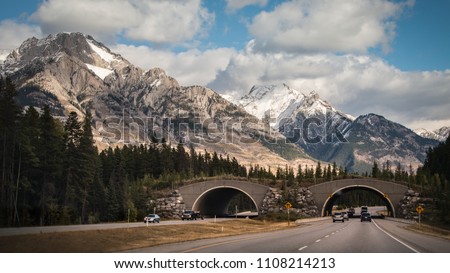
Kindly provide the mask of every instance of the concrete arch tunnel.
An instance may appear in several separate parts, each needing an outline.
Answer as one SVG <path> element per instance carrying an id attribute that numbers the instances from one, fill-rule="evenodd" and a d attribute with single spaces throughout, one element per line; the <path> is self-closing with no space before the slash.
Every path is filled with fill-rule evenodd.
<path id="1" fill-rule="evenodd" d="M 354 190 L 362 190 L 370 192 L 380 197 L 386 207 L 388 211 L 388 215 L 391 216 L 395 217 L 395 209 L 390 199 L 387 198 L 383 193 L 376 189 L 375 188 L 363 185 L 359 185 L 357 186 L 348 186 L 337 190 L 328 197 L 323 206 L 321 214 L 322 216 L 331 215 L 333 206 L 335 202 L 339 197 L 348 192 L 350 192 Z"/>
<path id="2" fill-rule="evenodd" d="M 326 216 L 331 214 L 332 207 L 341 194 L 355 190 L 362 190 L 370 192 L 380 197 L 384 203 L 390 215 L 391 216 L 396 217 L 397 213 L 397 206 L 403 197 L 408 188 L 407 186 L 391 182 L 373 179 L 346 179 L 344 180 L 337 180 L 311 186 L 310 189 L 316 202 L 317 207 L 321 210 L 321 216 Z"/>
<path id="3" fill-rule="evenodd" d="M 242 181 L 226 180 L 216 180 L 212 181 L 207 181 L 189 185 L 180 188 L 179 191 L 185 203 L 185 208 L 201 211 L 202 214 L 209 216 L 222 216 L 227 215 L 228 207 L 231 200 L 238 194 L 243 194 L 250 199 L 257 213 L 259 213 L 262 204 L 269 187 L 262 185 Z"/>
<path id="4" fill-rule="evenodd" d="M 266 186 L 254 183 L 244 181 L 228 180 L 211 180 L 197 183 L 181 187 L 179 191 L 183 199 L 186 209 L 200 210 L 202 214 L 209 216 L 220 216 L 227 215 L 230 202 L 236 194 L 243 194 L 248 197 L 258 214 L 260 213 L 264 199 L 270 188 Z M 313 198 L 321 216 L 326 216 L 330 214 L 333 206 L 339 195 L 354 190 L 362 190 L 370 192 L 380 197 L 390 213 L 390 216 L 396 217 L 398 214 L 398 205 L 408 190 L 407 186 L 391 182 L 373 179 L 341 179 L 318 184 L 309 187 Z"/>

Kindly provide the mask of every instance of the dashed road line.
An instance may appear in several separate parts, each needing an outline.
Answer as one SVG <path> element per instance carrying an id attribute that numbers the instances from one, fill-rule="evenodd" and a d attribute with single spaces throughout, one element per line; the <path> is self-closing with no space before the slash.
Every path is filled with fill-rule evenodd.
<path id="1" fill-rule="evenodd" d="M 300 248 L 297 250 L 301 251 L 308 247 L 309 246 L 304 246 Z"/>
<path id="2" fill-rule="evenodd" d="M 321 239 L 319 239 L 315 241 L 316 243 L 321 241 Z"/>

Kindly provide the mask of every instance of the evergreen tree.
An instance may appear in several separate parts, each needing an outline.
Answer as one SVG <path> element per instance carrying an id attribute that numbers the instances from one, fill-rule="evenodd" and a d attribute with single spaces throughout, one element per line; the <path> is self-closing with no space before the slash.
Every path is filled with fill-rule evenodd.
<path id="1" fill-rule="evenodd" d="M 374 178 L 378 178 L 380 175 L 380 171 L 378 167 L 378 165 L 376 161 L 374 161 L 372 169 L 372 175 L 370 175 Z"/>
<path id="2" fill-rule="evenodd" d="M 93 138 L 92 127 L 92 116 L 88 110 L 82 125 L 82 133 L 80 137 L 80 142 L 78 154 L 80 159 L 76 161 L 80 163 L 78 170 L 79 176 L 80 178 L 77 189 L 78 193 L 78 208 L 82 222 L 86 223 L 88 219 L 88 206 L 92 187 L 98 175 L 98 152 Z"/>
<path id="3" fill-rule="evenodd" d="M 21 111 L 20 107 L 14 102 L 14 98 L 17 94 L 15 87 L 10 78 L 5 79 L 0 78 L 0 155 L 1 157 L 0 162 L 1 166 L 0 187 L 0 224 L 5 225 L 11 225 L 15 221 L 14 217 L 16 210 L 15 206 L 17 181 L 15 176 L 17 170 L 15 169 L 16 153 L 19 143 L 17 138 L 18 132 L 18 123 Z"/>
<path id="4" fill-rule="evenodd" d="M 320 161 L 318 161 L 317 164 L 315 172 L 315 176 L 316 178 L 320 178 L 324 175 L 323 174 L 321 166 Z"/>

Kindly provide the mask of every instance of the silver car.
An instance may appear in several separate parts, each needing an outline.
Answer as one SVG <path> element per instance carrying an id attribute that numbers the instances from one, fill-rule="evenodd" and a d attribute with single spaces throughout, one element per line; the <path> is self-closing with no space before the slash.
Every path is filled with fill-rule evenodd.
<path id="1" fill-rule="evenodd" d="M 335 212 L 332 217 L 333 222 L 339 221 L 343 222 L 345 221 L 344 216 L 342 212 Z"/>
<path id="2" fill-rule="evenodd" d="M 145 217 L 144 218 L 144 223 L 159 223 L 160 221 L 160 216 L 156 214 L 150 214 Z"/>
<path id="3" fill-rule="evenodd" d="M 350 221 L 349 220 L 349 216 L 347 212 L 342 212 L 344 220 Z"/>

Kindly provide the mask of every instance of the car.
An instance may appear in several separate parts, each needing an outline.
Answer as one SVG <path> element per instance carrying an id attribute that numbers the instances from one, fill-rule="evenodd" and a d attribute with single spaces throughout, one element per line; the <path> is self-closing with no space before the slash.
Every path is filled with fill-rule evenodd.
<path id="1" fill-rule="evenodd" d="M 160 216 L 156 214 L 149 214 L 145 217 L 144 218 L 144 223 L 159 223 L 160 221 Z"/>
<path id="2" fill-rule="evenodd" d="M 344 220 L 350 221 L 349 220 L 349 216 L 347 212 L 342 212 L 342 213 Z"/>
<path id="3" fill-rule="evenodd" d="M 186 220 L 197 220 L 197 218 L 201 218 L 202 220 L 204 219 L 202 215 L 201 215 L 199 211 L 188 210 L 184 210 L 181 216 L 181 218 L 183 221 Z"/>
<path id="4" fill-rule="evenodd" d="M 361 215 L 361 222 L 367 221 L 371 222 L 371 217 L 370 213 L 366 212 L 363 212 Z"/>
<path id="5" fill-rule="evenodd" d="M 348 213 L 349 218 L 353 218 L 353 217 L 355 213 L 355 209 L 354 208 L 350 208 L 347 213 Z"/>
<path id="6" fill-rule="evenodd" d="M 340 221 L 344 222 L 345 220 L 343 215 L 342 212 L 335 212 L 332 217 L 333 222 Z"/>
<path id="7" fill-rule="evenodd" d="M 368 207 L 366 206 L 362 206 L 361 209 L 361 215 L 366 212 L 368 212 Z"/>

